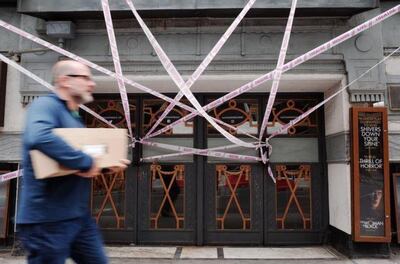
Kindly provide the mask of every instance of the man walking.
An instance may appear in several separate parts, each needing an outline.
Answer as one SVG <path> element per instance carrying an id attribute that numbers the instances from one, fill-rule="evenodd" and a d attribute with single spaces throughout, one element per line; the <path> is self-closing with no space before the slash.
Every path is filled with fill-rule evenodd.
<path id="1" fill-rule="evenodd" d="M 56 63 L 53 69 L 53 83 L 55 87 L 55 93 L 39 98 L 32 103 L 27 113 L 23 141 L 23 161 L 24 173 L 17 221 L 20 238 L 28 254 L 28 263 L 57 264 L 65 263 L 66 259 L 70 257 L 77 263 L 94 263 L 98 264 L 107 263 L 107 259 L 104 252 L 102 240 L 96 225 L 90 214 L 89 203 L 91 178 L 99 174 L 99 169 L 92 158 L 83 152 L 74 149 L 51 131 L 55 128 L 80 128 L 84 126 L 79 116 L 79 105 L 93 100 L 92 94 L 95 87 L 90 70 L 87 66 L 75 61 L 67 60 Z M 39 150 L 62 165 L 75 170 L 81 170 L 77 174 L 41 180 L 35 178 L 29 151 L 34 149 Z M 120 165 L 121 169 L 125 169 L 129 161 L 122 160 Z"/>

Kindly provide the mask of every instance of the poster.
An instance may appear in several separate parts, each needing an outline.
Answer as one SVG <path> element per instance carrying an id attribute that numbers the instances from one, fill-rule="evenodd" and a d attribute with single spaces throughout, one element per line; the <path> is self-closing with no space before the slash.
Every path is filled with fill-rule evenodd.
<path id="1" fill-rule="evenodd" d="M 365 236 L 384 236 L 385 215 L 383 194 L 384 178 L 383 149 L 383 138 L 382 113 L 376 112 L 358 112 L 359 154 L 360 196 L 360 235 Z"/>
<path id="2" fill-rule="evenodd" d="M 373 238 L 388 239 L 388 229 L 390 231 L 389 206 L 388 156 L 387 145 L 387 116 L 385 108 L 353 108 L 353 142 L 352 140 L 353 154 L 352 160 L 353 168 L 353 199 L 354 233 L 357 241 L 378 241 Z"/>

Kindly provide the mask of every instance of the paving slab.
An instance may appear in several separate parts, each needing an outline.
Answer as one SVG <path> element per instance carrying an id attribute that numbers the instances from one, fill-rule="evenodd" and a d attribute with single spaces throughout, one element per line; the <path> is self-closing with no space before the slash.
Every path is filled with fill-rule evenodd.
<path id="1" fill-rule="evenodd" d="M 338 259 L 338 256 L 337 256 L 327 249 L 323 247 L 280 247 L 258 248 L 245 248 L 227 247 L 223 249 L 225 259 Z"/>
<path id="2" fill-rule="evenodd" d="M 180 257 L 182 259 L 217 259 L 218 257 L 217 248 L 213 247 L 183 247 L 182 250 Z"/>
<path id="3" fill-rule="evenodd" d="M 171 259 L 175 257 L 176 247 L 134 247 L 106 247 L 107 255 L 110 258 L 138 258 L 151 259 L 155 258 L 160 259 Z"/>

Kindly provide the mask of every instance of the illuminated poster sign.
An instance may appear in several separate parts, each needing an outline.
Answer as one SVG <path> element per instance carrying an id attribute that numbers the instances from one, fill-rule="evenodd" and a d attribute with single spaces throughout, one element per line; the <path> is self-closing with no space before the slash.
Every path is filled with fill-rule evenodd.
<path id="1" fill-rule="evenodd" d="M 352 158 L 353 172 L 353 233 L 355 241 L 377 242 L 382 241 L 390 241 L 390 210 L 389 198 L 388 157 L 387 114 L 385 108 L 352 108 L 352 142 L 353 154 Z"/>

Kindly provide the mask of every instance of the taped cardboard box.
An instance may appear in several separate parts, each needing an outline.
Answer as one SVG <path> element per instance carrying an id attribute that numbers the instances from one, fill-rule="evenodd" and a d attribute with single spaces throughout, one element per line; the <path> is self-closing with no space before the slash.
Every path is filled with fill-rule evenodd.
<path id="1" fill-rule="evenodd" d="M 127 130 L 125 129 L 90 128 L 60 128 L 52 130 L 54 131 L 52 132 L 61 137 L 69 144 L 76 149 L 81 150 L 96 159 L 97 166 L 101 168 L 107 168 L 119 165 L 119 160 L 123 159 L 127 159 L 127 149 L 128 145 Z M 63 167 L 54 160 L 37 150 L 31 150 L 30 154 L 36 179 L 42 179 L 72 174 L 79 171 Z"/>

